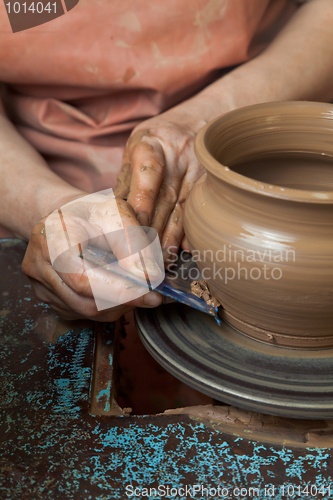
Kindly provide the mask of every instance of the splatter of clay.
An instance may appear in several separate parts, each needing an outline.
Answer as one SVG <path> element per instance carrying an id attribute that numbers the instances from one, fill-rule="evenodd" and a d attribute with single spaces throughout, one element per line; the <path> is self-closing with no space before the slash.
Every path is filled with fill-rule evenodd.
<path id="1" fill-rule="evenodd" d="M 203 281 L 192 281 L 191 286 L 191 293 L 204 300 L 209 305 L 214 306 L 212 307 L 217 307 L 221 306 L 220 302 L 210 293 L 208 286 L 205 280 L 201 280 Z"/>

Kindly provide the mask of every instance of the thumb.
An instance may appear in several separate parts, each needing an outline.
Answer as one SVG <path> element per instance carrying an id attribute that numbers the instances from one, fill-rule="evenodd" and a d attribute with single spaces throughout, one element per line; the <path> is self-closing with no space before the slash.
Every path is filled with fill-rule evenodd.
<path id="1" fill-rule="evenodd" d="M 155 287 L 164 279 L 164 271 L 162 251 L 157 233 L 153 228 L 142 228 L 136 218 L 133 208 L 126 201 L 114 198 L 110 198 L 103 211 L 99 211 L 98 220 L 95 211 L 94 221 L 101 228 L 112 251 L 117 258 L 119 265 L 142 280 L 149 280 Z"/>

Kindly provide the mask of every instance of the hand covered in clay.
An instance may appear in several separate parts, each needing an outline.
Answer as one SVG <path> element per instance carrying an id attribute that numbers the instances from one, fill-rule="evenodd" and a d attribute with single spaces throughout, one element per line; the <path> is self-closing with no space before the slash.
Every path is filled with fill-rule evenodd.
<path id="1" fill-rule="evenodd" d="M 183 222 L 183 213 L 185 201 L 192 187 L 196 181 L 204 172 L 194 153 L 194 142 L 196 134 L 206 122 L 202 118 L 201 111 L 194 106 L 182 104 L 160 115 L 145 121 L 134 129 L 127 143 L 124 154 L 122 169 L 118 177 L 118 185 L 115 192 L 118 197 L 127 198 L 128 203 L 132 206 L 141 225 L 155 227 L 160 237 L 165 261 L 169 255 L 168 248 L 175 253 L 181 242 L 184 249 L 188 249 L 184 237 Z"/>
<path id="2" fill-rule="evenodd" d="M 103 196 L 98 193 L 71 201 L 39 222 L 32 232 L 22 266 L 22 270 L 32 281 L 38 297 L 49 305 L 61 316 L 66 319 L 90 318 L 96 321 L 114 321 L 126 312 L 135 307 L 155 307 L 163 301 L 157 292 L 149 292 L 148 288 L 93 264 L 82 258 L 82 253 L 88 244 L 107 251 L 112 250 L 121 266 L 142 281 L 146 276 L 161 281 L 164 275 L 161 271 L 162 256 L 160 247 L 160 264 L 155 259 L 145 233 L 136 219 L 134 211 L 125 201 L 117 199 L 113 196 Z M 144 249 L 139 255 L 134 250 L 140 246 Z M 143 256 L 145 268 L 141 267 Z"/>

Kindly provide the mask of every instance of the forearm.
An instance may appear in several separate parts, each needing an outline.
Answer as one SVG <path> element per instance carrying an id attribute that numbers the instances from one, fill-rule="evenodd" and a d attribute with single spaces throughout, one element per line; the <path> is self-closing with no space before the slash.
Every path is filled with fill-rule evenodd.
<path id="1" fill-rule="evenodd" d="M 0 114 L 0 224 L 11 230 L 16 235 L 24 239 L 29 239 L 31 231 L 37 222 L 49 213 L 76 196 L 80 196 L 83 192 L 69 185 L 50 170 L 44 160 L 19 134 L 7 118 Z"/>
<path id="2" fill-rule="evenodd" d="M 333 0 L 313 0 L 299 8 L 287 24 L 266 50 L 252 60 L 240 66 L 209 86 L 193 99 L 205 114 L 206 121 L 233 109 L 256 103 L 283 100 L 305 100 L 328 101 L 333 100 Z"/>

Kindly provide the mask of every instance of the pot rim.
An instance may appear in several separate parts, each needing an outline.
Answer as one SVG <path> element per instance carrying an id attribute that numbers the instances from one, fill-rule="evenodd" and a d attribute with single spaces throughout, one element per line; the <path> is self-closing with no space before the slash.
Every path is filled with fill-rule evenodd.
<path id="1" fill-rule="evenodd" d="M 280 199 L 311 203 L 328 204 L 333 204 L 333 191 L 321 191 L 317 192 L 308 190 L 288 188 L 255 180 L 233 171 L 228 167 L 216 160 L 209 151 L 207 145 L 208 136 L 215 129 L 217 124 L 239 115 L 240 119 L 245 118 L 250 113 L 253 108 L 265 110 L 269 113 L 273 111 L 276 116 L 277 113 L 275 108 L 279 107 L 282 116 L 290 108 L 298 109 L 301 117 L 302 110 L 317 108 L 319 118 L 333 120 L 333 105 L 328 103 L 324 103 L 305 101 L 276 101 L 247 106 L 230 111 L 208 122 L 198 133 L 195 140 L 195 153 L 198 159 L 209 173 L 218 178 L 236 187 L 261 195 Z M 332 124 L 332 144 L 333 142 L 333 122 Z M 274 190 L 268 186 L 274 186 Z"/>

